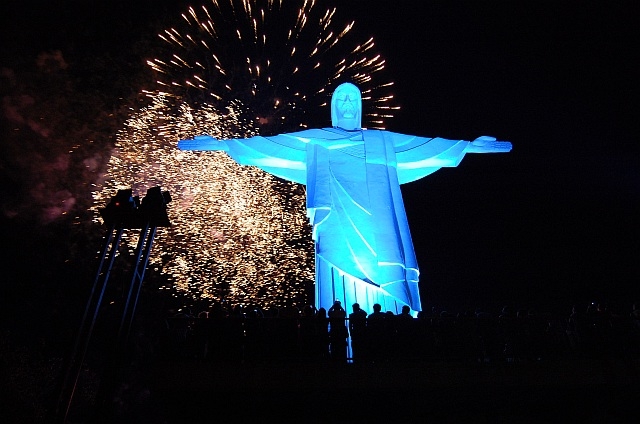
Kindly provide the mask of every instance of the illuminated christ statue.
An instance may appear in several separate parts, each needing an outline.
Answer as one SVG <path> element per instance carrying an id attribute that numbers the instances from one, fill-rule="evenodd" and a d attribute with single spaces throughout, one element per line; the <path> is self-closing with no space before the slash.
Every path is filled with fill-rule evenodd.
<path id="1" fill-rule="evenodd" d="M 336 299 L 346 306 L 358 302 L 363 310 L 372 311 L 373 303 L 379 303 L 384 309 L 399 313 L 403 305 L 409 305 L 414 315 L 422 309 L 418 286 L 419 273 L 401 193 L 400 186 L 428 175 L 443 167 L 456 167 L 466 153 L 510 152 L 512 143 L 498 141 L 491 137 L 480 137 L 472 142 L 439 138 L 429 138 L 378 130 L 361 129 L 362 104 L 360 91 L 354 84 L 346 83 L 337 87 L 331 101 L 332 128 L 312 129 L 266 137 L 258 136 L 242 139 L 220 140 L 205 135 L 178 142 L 180 150 L 223 150 L 241 165 L 253 165 L 284 179 L 306 185 L 307 192 L 306 209 L 313 228 L 312 237 L 315 243 L 315 280 L 316 307 L 329 309 Z"/>

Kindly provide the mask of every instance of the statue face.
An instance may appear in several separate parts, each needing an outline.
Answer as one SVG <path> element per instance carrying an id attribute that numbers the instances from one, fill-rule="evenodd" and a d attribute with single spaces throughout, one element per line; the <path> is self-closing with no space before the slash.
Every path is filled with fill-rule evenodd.
<path id="1" fill-rule="evenodd" d="M 333 94 L 331 104 L 331 108 L 332 126 L 341 128 L 347 130 L 352 130 L 361 129 L 361 125 L 362 103 L 360 90 L 354 85 L 350 83 L 343 83 L 337 87 Z"/>

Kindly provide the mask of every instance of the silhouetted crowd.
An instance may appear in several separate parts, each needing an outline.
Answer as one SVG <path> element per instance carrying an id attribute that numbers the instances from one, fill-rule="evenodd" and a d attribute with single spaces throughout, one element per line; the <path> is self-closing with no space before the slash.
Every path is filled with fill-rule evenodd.
<path id="1" fill-rule="evenodd" d="M 562 358 L 640 357 L 640 309 L 635 305 L 628 313 L 614 313 L 602 305 L 591 304 L 585 310 L 575 307 L 568 316 L 555 316 L 537 313 L 533 310 L 514 310 L 505 306 L 498 315 L 477 310 L 454 314 L 443 311 L 421 311 L 415 319 L 406 306 L 400 314 L 384 311 L 376 304 L 370 313 L 361 309 L 358 304 L 351 305 L 348 313 L 338 300 L 329 310 L 308 305 L 301 309 L 295 307 L 265 308 L 236 305 L 230 309 L 218 303 L 195 315 L 186 307 L 168 314 L 159 352 L 167 358 L 241 362 L 284 361 L 331 361 L 340 362 L 447 361 L 469 361 L 481 363 L 535 361 L 541 361 Z"/>

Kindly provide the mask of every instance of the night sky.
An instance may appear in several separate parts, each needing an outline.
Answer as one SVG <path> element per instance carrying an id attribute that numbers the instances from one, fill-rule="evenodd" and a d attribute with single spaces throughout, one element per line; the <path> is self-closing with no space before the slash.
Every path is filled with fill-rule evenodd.
<path id="1" fill-rule="evenodd" d="M 387 129 L 408 134 L 470 140 L 485 134 L 513 143 L 512 153 L 491 155 L 468 155 L 457 168 L 443 169 L 421 180 L 402 187 L 421 272 L 423 307 L 454 310 L 501 307 L 571 310 L 571 304 L 585 305 L 589 301 L 609 302 L 627 310 L 640 295 L 640 159 L 638 124 L 639 31 L 629 2 L 511 1 L 466 1 L 353 0 L 340 2 L 341 12 L 352 16 L 363 36 L 374 35 L 379 51 L 387 58 L 387 69 L 395 83 L 396 98 L 402 107 Z M 4 68 L 19 67 L 24 58 L 49 49 L 74 46 L 67 54 L 116 54 L 156 22 L 169 22 L 186 2 L 156 1 L 49 1 L 42 7 L 37 0 L 9 1 L 0 6 Z"/>

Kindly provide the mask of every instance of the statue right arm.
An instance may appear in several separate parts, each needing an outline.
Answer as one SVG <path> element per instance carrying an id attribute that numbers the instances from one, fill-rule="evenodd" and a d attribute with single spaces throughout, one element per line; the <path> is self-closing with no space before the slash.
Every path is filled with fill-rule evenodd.
<path id="1" fill-rule="evenodd" d="M 215 151 L 220 150 L 229 152 L 229 147 L 224 140 L 219 140 L 215 138 L 208 135 L 199 135 L 192 139 L 180 140 L 178 142 L 178 149 L 182 150 L 197 151 Z"/>
<path id="2" fill-rule="evenodd" d="M 246 138 L 219 140 L 208 135 L 200 135 L 191 140 L 180 140 L 177 147 L 181 150 L 204 151 L 224 151 L 233 159 L 241 165 L 255 166 L 267 172 L 287 180 L 304 184 L 306 180 L 306 144 L 293 134 L 283 134 L 269 137 L 257 136 Z"/>

